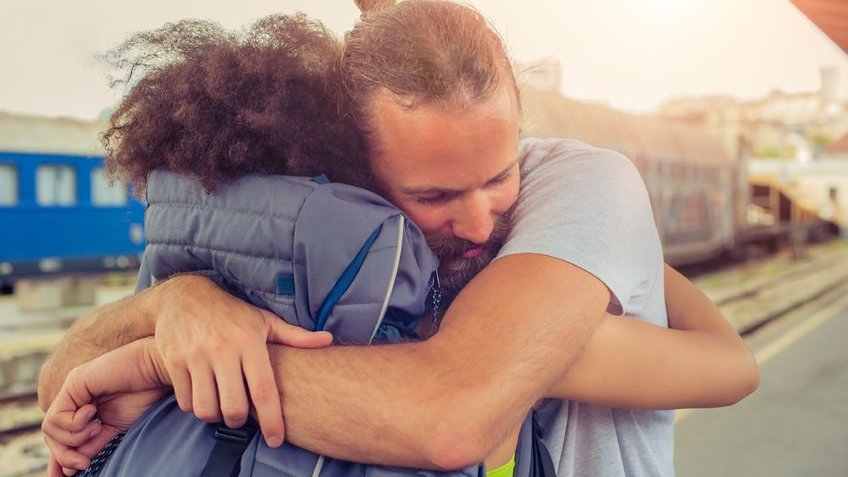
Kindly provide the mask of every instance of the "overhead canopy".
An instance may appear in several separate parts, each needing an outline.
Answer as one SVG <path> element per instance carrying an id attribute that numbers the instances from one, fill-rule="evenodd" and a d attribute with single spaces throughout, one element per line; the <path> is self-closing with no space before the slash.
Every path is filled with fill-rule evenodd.
<path id="1" fill-rule="evenodd" d="M 790 0 L 793 4 L 848 55 L 848 1 L 844 0 Z"/>
<path id="2" fill-rule="evenodd" d="M 87 121 L 68 118 L 53 118 L 0 112 L 0 152 L 56 153 L 87 156 L 92 155 L 103 155 L 103 149 L 99 140 L 99 134 L 105 127 L 105 123 L 94 121 Z"/>

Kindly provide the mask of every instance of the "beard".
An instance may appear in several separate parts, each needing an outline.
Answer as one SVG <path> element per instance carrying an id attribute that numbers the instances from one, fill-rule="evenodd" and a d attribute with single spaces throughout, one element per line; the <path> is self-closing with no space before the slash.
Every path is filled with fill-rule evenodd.
<path id="1" fill-rule="evenodd" d="M 451 236 L 433 236 L 427 237 L 427 242 L 431 249 L 439 258 L 439 278 L 443 300 L 447 307 L 463 287 L 494 259 L 506 240 L 511 229 L 514 206 L 495 220 L 492 233 L 484 244 L 476 244 L 467 240 Z M 482 252 L 473 258 L 462 258 L 466 252 L 477 247 L 482 247 Z"/>

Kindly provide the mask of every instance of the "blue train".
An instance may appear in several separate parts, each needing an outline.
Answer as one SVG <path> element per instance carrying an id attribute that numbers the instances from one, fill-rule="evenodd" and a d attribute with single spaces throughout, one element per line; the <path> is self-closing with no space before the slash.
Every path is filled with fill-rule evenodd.
<path id="1" fill-rule="evenodd" d="M 133 198 L 125 185 L 119 184 L 109 185 L 96 139 L 101 123 L 59 119 L 46 119 L 0 113 L 0 287 L 8 289 L 17 278 L 44 275 L 117 270 L 130 270 L 137 267 L 144 248 L 144 205 Z"/>

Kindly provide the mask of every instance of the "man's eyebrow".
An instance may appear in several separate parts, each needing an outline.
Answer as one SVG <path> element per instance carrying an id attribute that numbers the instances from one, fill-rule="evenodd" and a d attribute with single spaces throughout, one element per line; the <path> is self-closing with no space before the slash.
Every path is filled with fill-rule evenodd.
<path id="1" fill-rule="evenodd" d="M 418 194 L 431 194 L 435 193 L 456 194 L 464 192 L 465 190 L 440 187 L 424 187 L 420 188 L 412 187 L 398 187 L 401 193 L 413 195 Z M 486 184 L 496 181 L 508 175 L 519 161 L 519 159 L 512 162 L 503 170 L 487 181 Z"/>

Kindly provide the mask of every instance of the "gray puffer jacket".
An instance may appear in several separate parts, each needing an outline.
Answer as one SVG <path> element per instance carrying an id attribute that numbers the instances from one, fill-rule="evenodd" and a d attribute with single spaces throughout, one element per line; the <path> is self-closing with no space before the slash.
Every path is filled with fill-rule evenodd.
<path id="1" fill-rule="evenodd" d="M 148 177 L 146 225 L 147 244 L 139 283 L 142 287 L 177 273 L 203 272 L 236 295 L 275 313 L 290 323 L 311 330 L 331 330 L 337 343 L 358 344 L 414 338 L 417 321 L 432 310 L 433 279 L 438 263 L 419 229 L 392 205 L 373 193 L 354 187 L 307 178 L 283 176 L 247 176 L 209 193 L 187 176 L 158 171 Z M 200 476 L 216 443 L 216 427 L 180 411 L 171 395 L 147 411 L 128 432 L 101 470 L 101 476 Z M 240 476 L 364 476 L 443 475 L 438 473 L 360 464 L 329 459 L 288 444 L 278 449 L 268 448 L 258 432 L 247 446 L 240 463 Z M 482 464 L 449 475 L 484 476 Z"/>

